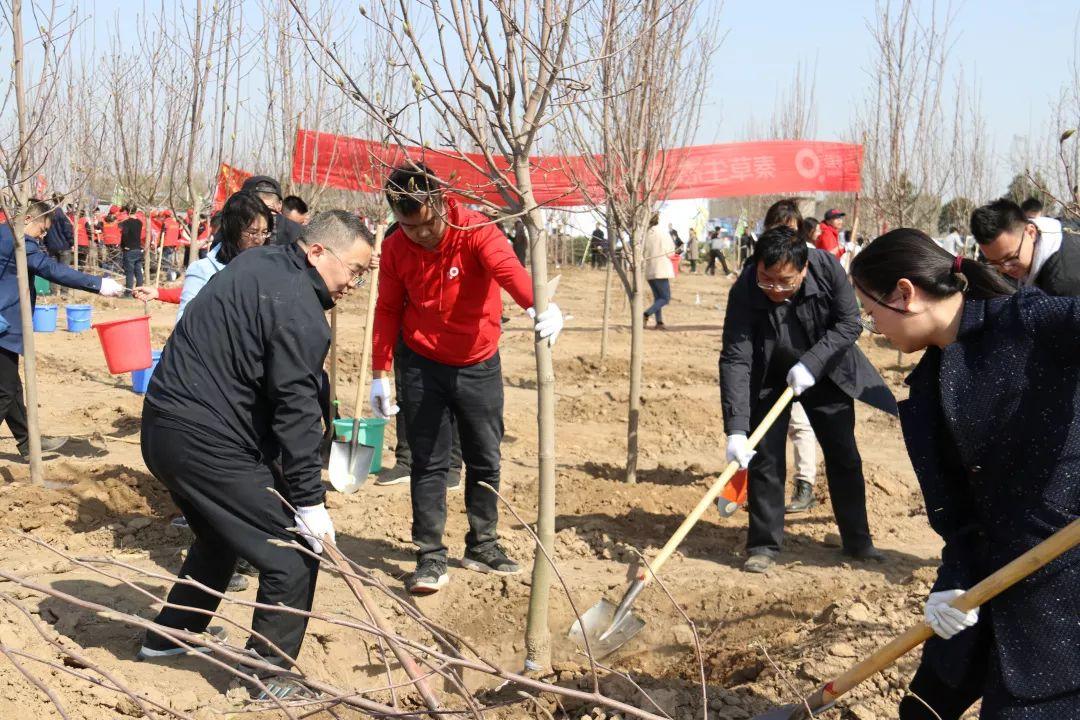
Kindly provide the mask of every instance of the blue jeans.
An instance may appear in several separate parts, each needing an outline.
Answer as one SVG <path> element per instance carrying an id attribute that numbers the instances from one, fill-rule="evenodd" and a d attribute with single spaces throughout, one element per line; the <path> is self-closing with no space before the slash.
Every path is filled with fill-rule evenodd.
<path id="1" fill-rule="evenodd" d="M 671 297 L 670 284 L 669 279 L 650 279 L 647 281 L 654 296 L 654 302 L 645 312 L 646 318 L 651 315 L 655 314 L 658 326 L 663 324 L 662 313 L 662 308 L 670 302 Z"/>
<path id="2" fill-rule="evenodd" d="M 129 289 L 143 285 L 144 280 L 143 271 L 143 250 L 138 249 L 136 250 L 127 250 L 123 251 L 123 267 L 125 275 L 125 287 Z"/>

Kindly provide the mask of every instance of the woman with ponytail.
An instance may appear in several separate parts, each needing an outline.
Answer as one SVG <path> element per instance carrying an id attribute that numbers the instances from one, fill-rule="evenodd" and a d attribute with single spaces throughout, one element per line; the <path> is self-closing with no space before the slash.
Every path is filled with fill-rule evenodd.
<path id="1" fill-rule="evenodd" d="M 910 397 L 900 404 L 900 417 L 909 455 L 923 492 L 930 524 L 944 540 L 941 565 L 925 607 L 925 619 L 938 635 L 925 645 L 921 664 L 900 707 L 900 720 L 956 720 L 981 697 L 981 718 L 1037 720 L 1080 717 L 1080 554 L 1072 550 L 979 609 L 965 614 L 950 605 L 961 593 L 1080 516 L 1080 358 L 1080 298 L 1050 297 L 1031 287 L 1015 292 L 991 267 L 949 254 L 919 230 L 900 228 L 877 238 L 852 261 L 851 277 L 863 309 L 864 327 L 884 335 L 903 352 L 926 351 L 908 380 Z"/>

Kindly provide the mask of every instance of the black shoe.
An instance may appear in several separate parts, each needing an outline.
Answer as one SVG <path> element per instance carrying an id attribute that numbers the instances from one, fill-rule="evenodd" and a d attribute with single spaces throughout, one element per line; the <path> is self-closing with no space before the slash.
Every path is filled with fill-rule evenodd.
<path id="1" fill-rule="evenodd" d="M 648 323 L 649 316 L 648 313 L 643 313 L 643 327 L 647 327 Z"/>
<path id="2" fill-rule="evenodd" d="M 66 436 L 59 436 L 55 437 L 43 436 L 40 439 L 41 451 L 44 453 L 56 452 L 68 442 L 69 438 Z M 25 458 L 29 458 L 29 443 L 27 440 L 27 444 L 18 444 L 18 451 L 21 456 Z"/>
<path id="3" fill-rule="evenodd" d="M 252 577 L 256 577 L 260 574 L 257 568 L 256 568 L 243 558 L 238 558 L 235 569 L 235 573 Z"/>
<path id="4" fill-rule="evenodd" d="M 137 654 L 136 660 L 143 660 L 184 655 L 190 651 L 168 639 L 148 631 L 145 636 L 143 644 Z M 218 642 L 226 642 L 227 634 L 224 628 L 220 626 L 211 626 L 204 632 Z M 209 648 L 192 645 L 193 650 L 189 652 L 203 653 L 209 652 Z"/>
<path id="5" fill-rule="evenodd" d="M 467 549 L 462 560 L 462 566 L 467 569 L 485 573 L 492 573 L 500 575 L 512 575 L 520 572 L 521 568 L 516 562 L 509 558 L 498 543 L 493 543 L 480 550 Z"/>
<path id="6" fill-rule="evenodd" d="M 249 585 L 248 579 L 245 576 L 235 572 L 230 579 L 225 592 L 240 592 L 247 589 Z"/>
<path id="7" fill-rule="evenodd" d="M 380 473 L 374 483 L 377 486 L 389 486 L 407 483 L 410 479 L 411 471 L 410 465 L 399 462 L 394 467 Z"/>
<path id="8" fill-rule="evenodd" d="M 814 494 L 814 486 L 808 482 L 801 480 L 797 483 L 796 490 L 792 497 L 792 502 L 786 506 L 785 514 L 795 514 L 804 512 L 816 506 L 817 500 Z"/>
<path id="9" fill-rule="evenodd" d="M 870 561 L 878 563 L 882 563 L 886 562 L 886 557 L 883 552 L 872 545 L 870 545 L 858 550 L 843 548 L 841 552 L 843 556 L 862 561 Z"/>
<path id="10" fill-rule="evenodd" d="M 407 589 L 411 594 L 420 595 L 427 595 L 435 593 L 448 583 L 447 564 L 445 560 L 434 558 L 419 560 L 417 568 L 407 584 Z"/>
<path id="11" fill-rule="evenodd" d="M 743 570 L 750 573 L 754 573 L 758 574 L 765 573 L 775 565 L 775 560 L 768 554 L 758 554 L 750 555 L 743 565 Z"/>

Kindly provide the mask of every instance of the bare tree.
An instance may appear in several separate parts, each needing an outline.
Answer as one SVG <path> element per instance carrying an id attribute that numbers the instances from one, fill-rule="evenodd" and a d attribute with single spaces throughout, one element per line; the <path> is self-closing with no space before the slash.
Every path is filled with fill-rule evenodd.
<path id="1" fill-rule="evenodd" d="M 643 319 L 645 280 L 645 240 L 657 205 L 680 176 L 679 156 L 669 150 L 689 144 L 697 130 L 704 87 L 717 34 L 712 30 L 719 7 L 714 5 L 703 21 L 699 16 L 703 3 L 697 0 L 649 0 L 633 5 L 605 0 L 601 17 L 593 19 L 601 34 L 585 41 L 603 49 L 601 80 L 562 126 L 567 138 L 579 149 L 587 175 L 578 179 L 594 206 L 603 208 L 608 232 L 609 255 L 630 303 L 631 359 L 627 438 L 626 481 L 636 482 L 638 460 L 642 367 L 644 350 Z M 707 27 L 698 35 L 686 32 L 697 21 Z"/>

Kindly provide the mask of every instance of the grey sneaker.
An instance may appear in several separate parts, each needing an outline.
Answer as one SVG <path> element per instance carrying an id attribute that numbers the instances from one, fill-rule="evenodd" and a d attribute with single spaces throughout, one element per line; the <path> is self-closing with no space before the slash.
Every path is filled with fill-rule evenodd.
<path id="1" fill-rule="evenodd" d="M 41 436 L 40 441 L 41 449 L 42 453 L 56 452 L 68 442 L 69 437 L 65 436 L 58 436 L 54 437 L 46 436 Z M 25 458 L 29 458 L 29 443 L 18 445 L 18 451 L 21 456 Z"/>
<path id="2" fill-rule="evenodd" d="M 379 474 L 374 483 L 377 486 L 390 486 L 407 483 L 409 482 L 411 470 L 409 466 L 398 463 L 394 467 L 384 471 Z"/>
<path id="3" fill-rule="evenodd" d="M 238 573 L 234 573 L 231 578 L 226 589 L 227 592 L 240 592 L 247 589 L 249 585 L 248 579 L 245 576 Z"/>
<path id="4" fill-rule="evenodd" d="M 187 654 L 189 650 L 172 642 L 171 640 L 148 631 L 146 635 L 142 646 L 137 654 L 136 659 L 140 661 L 150 659 L 177 656 Z M 220 626 L 211 626 L 204 632 L 219 642 L 226 642 L 227 634 L 224 628 Z M 192 645 L 193 650 L 189 652 L 204 653 L 209 652 L 209 648 Z"/>
<path id="5" fill-rule="evenodd" d="M 407 584 L 407 590 L 413 595 L 429 595 L 436 592 L 448 584 L 448 577 L 447 564 L 443 559 L 429 559 L 419 561 L 417 568 Z"/>
<path id="6" fill-rule="evenodd" d="M 472 549 L 467 549 L 462 561 L 462 566 L 473 571 L 503 575 L 512 575 L 520 572 L 520 566 L 507 556 L 505 552 L 497 542 L 492 544 L 480 550 Z"/>
<path id="7" fill-rule="evenodd" d="M 256 568 L 243 558 L 238 558 L 235 569 L 235 573 L 252 577 L 257 577 L 259 573 L 258 569 Z"/>
<path id="8" fill-rule="evenodd" d="M 764 554 L 753 554 L 744 562 L 743 570 L 747 572 L 760 574 L 766 572 L 775 565 L 775 561 L 771 556 Z"/>

